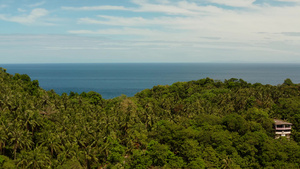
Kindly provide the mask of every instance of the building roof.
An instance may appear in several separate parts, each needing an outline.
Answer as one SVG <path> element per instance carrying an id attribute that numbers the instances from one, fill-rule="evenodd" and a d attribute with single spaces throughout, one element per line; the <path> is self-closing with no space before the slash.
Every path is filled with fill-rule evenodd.
<path id="1" fill-rule="evenodd" d="M 283 125 L 284 124 L 291 125 L 293 124 L 282 120 L 276 119 L 274 119 L 275 125 Z"/>

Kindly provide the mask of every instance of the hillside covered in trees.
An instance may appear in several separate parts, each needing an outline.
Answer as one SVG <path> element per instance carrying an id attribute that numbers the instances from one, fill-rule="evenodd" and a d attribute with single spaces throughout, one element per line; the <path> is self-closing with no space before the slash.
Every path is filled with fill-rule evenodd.
<path id="1" fill-rule="evenodd" d="M 61 96 L 52 91 L 46 91 L 40 88 L 37 80 L 32 81 L 28 75 L 9 75 L 2 67 L 0 73 L 0 168 L 135 168 L 230 168 L 300 168 L 300 85 L 292 83 L 291 79 L 286 79 L 283 84 L 277 86 L 248 83 L 240 79 L 232 79 L 223 81 L 218 81 L 208 78 L 195 81 L 179 82 L 169 86 L 155 86 L 151 89 L 144 90 L 131 97 L 121 96 L 113 99 L 105 100 L 97 92 L 61 94 Z M 274 139 L 273 118 L 289 120 L 293 125 L 292 137 L 289 141 L 285 138 Z"/>

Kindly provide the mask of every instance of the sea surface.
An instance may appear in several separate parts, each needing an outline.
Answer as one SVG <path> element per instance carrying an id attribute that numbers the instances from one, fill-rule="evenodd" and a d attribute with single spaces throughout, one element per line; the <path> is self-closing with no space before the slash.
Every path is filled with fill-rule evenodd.
<path id="1" fill-rule="evenodd" d="M 124 94 L 128 96 L 133 96 L 137 93 L 145 89 L 158 85 L 170 85 L 179 81 L 185 81 L 196 80 L 208 77 L 217 80 L 225 81 L 223 79 L 240 78 L 251 83 L 258 83 L 275 85 L 282 84 L 285 79 L 289 78 L 295 83 L 300 83 L 300 64 L 243 64 L 189 63 L 108 63 L 98 63 L 96 64 L 0 64 L 0 67 L 6 68 L 8 73 L 15 74 L 15 73 L 24 74 L 28 74 L 32 80 L 38 79 L 41 87 L 47 90 L 54 89 L 56 93 L 60 94 L 65 93 L 75 92 L 79 93 L 93 91 L 100 93 L 104 99 L 108 99 L 116 97 Z"/>

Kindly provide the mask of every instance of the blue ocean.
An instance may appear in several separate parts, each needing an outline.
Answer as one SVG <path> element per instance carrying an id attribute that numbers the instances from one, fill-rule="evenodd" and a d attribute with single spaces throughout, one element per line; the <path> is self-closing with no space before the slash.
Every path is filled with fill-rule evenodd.
<path id="1" fill-rule="evenodd" d="M 6 68 L 8 73 L 15 74 L 15 73 L 28 74 L 32 80 L 38 79 L 41 87 L 47 90 L 54 89 L 56 93 L 60 94 L 65 93 L 75 92 L 79 93 L 93 91 L 100 93 L 104 99 L 108 99 L 116 97 L 124 94 L 128 96 L 133 96 L 138 92 L 157 85 L 170 85 L 179 81 L 185 81 L 196 80 L 208 77 L 217 80 L 221 80 L 233 78 L 240 78 L 251 83 L 258 83 L 275 85 L 282 84 L 285 79 L 289 78 L 295 83 L 300 83 L 300 64 L 252 64 L 196 63 L 109 63 L 98 63 L 96 64 L 0 64 L 0 67 Z"/>

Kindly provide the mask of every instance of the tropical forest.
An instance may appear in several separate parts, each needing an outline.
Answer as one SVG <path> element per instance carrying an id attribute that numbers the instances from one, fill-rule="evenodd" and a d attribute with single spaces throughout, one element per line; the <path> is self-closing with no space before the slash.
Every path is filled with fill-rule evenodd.
<path id="1" fill-rule="evenodd" d="M 59 95 L 53 90 L 46 91 L 39 86 L 38 80 L 32 80 L 27 74 L 8 74 L 5 68 L 0 68 L 0 168 L 10 169 L 17 168 L 27 168 L 40 169 L 47 168 L 70 169 L 120 169 L 148 169 L 174 168 L 187 169 L 210 169 L 214 168 L 225 169 L 254 168 L 280 169 L 284 168 L 295 169 L 300 167 L 300 85 L 293 83 L 291 79 L 286 79 L 279 85 L 265 85 L 258 83 L 251 84 L 241 79 L 234 78 L 222 81 L 208 78 L 186 82 L 178 82 L 171 85 L 158 85 L 150 89 L 146 89 L 130 97 L 124 95 L 111 99 L 103 99 L 101 94 L 92 91 L 80 93 L 69 92 Z M 282 137 L 275 139 L 274 119 L 280 119 L 292 123 L 292 133 L 290 138 Z"/>

